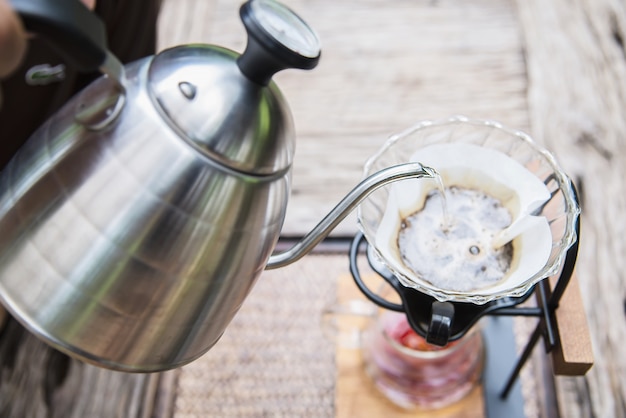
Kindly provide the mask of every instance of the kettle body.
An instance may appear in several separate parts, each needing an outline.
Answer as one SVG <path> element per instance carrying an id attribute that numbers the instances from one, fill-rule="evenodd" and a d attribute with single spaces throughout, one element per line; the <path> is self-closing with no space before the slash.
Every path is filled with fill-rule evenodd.
<path id="1" fill-rule="evenodd" d="M 433 176 L 432 171 L 415 162 L 385 169 L 361 181 L 329 214 L 288 252 L 273 254 L 285 216 L 295 147 L 292 116 L 282 95 L 270 77 L 284 68 L 312 69 L 320 57 L 318 38 L 295 13 L 273 0 L 250 0 L 239 9 L 249 40 L 243 55 L 217 46 L 193 45 L 176 47 L 124 66 L 107 50 L 101 22 L 77 0 L 11 0 L 29 30 L 46 35 L 76 66 L 90 71 L 97 67 L 105 74 L 71 99 L 63 108 L 36 131 L 0 174 L 0 300 L 24 326 L 48 343 L 70 355 L 99 366 L 130 372 L 154 372 L 182 366 L 203 354 L 216 343 L 264 269 L 281 267 L 300 258 L 321 240 L 372 191 L 396 180 Z"/>
<path id="2" fill-rule="evenodd" d="M 76 121 L 76 115 L 108 81 L 104 77 L 83 91 L 42 127 L 16 155 L 2 175 L 0 203 L 0 289 L 5 304 L 29 328 L 56 347 L 120 371 L 153 371 L 180 366 L 200 356 L 217 341 L 265 266 L 279 235 L 286 209 L 293 152 L 293 132 L 290 114 L 275 86 L 261 87 L 247 80 L 227 81 L 225 74 L 243 78 L 226 50 L 182 48 L 163 52 L 187 61 L 209 55 L 224 66 L 233 65 L 232 71 L 222 71 L 220 77 L 230 88 L 211 89 L 214 81 L 204 73 L 204 84 L 188 79 L 181 80 L 197 90 L 191 101 L 179 90 L 181 109 L 157 103 L 164 95 L 145 87 L 158 70 L 160 59 L 151 57 L 126 66 L 128 84 L 124 105 L 113 122 L 101 129 L 91 129 Z M 204 122 L 192 136 L 182 133 L 180 124 L 190 123 L 183 105 L 203 101 Z M 244 166 L 242 152 L 255 154 L 270 153 L 271 164 L 255 164 L 257 172 Z M 221 132 L 239 143 L 232 155 L 224 149 L 220 161 L 210 149 L 229 143 L 228 138 L 215 139 Z M 213 114 L 236 111 L 239 116 L 234 127 L 232 119 Z M 202 131 L 215 143 L 202 144 Z M 259 108 L 270 109 L 273 118 L 258 112 Z M 178 91 L 180 81 L 169 71 Z"/>

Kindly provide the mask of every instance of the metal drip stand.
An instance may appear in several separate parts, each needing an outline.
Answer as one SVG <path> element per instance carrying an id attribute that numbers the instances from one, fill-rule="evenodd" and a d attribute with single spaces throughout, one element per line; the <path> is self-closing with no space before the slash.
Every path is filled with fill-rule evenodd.
<path id="1" fill-rule="evenodd" d="M 483 333 L 487 352 L 485 370 L 483 380 L 483 389 L 487 416 L 492 418 L 505 416 L 509 418 L 524 417 L 523 408 L 524 403 L 518 378 L 521 371 L 539 340 L 543 337 L 546 352 L 550 353 L 557 345 L 557 326 L 555 314 L 565 290 L 571 279 L 577 258 L 580 233 L 579 218 L 577 218 L 575 227 L 577 239 L 567 251 L 561 273 L 553 288 L 551 288 L 550 279 L 546 278 L 539 282 L 525 295 L 519 298 L 506 298 L 482 310 L 481 314 L 467 322 L 465 332 L 483 315 L 490 316 L 486 322 Z M 362 244 L 367 245 L 362 233 L 357 233 L 350 248 L 350 269 L 356 284 L 368 299 L 383 308 L 398 311 L 404 311 L 404 306 L 389 302 L 370 290 L 363 281 L 357 268 L 357 255 Z M 513 316 L 537 317 L 539 321 L 519 357 L 515 360 L 516 352 L 515 339 L 512 328 L 512 318 L 502 318 Z M 368 251 L 368 260 L 372 268 L 394 287 L 398 280 L 389 273 L 382 271 L 373 263 Z M 537 295 L 537 307 L 521 307 L 517 306 L 533 294 Z M 423 330 L 415 329 L 419 334 L 423 334 Z M 505 375 L 506 370 L 511 370 L 512 366 L 512 371 Z"/>

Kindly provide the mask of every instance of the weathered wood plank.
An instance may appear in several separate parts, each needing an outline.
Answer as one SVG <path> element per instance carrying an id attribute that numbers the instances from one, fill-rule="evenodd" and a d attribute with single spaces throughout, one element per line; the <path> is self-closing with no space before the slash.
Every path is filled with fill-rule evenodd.
<path id="1" fill-rule="evenodd" d="M 167 398 L 156 397 L 165 387 L 172 387 L 176 371 L 158 374 L 133 374 L 110 371 L 80 362 L 52 349 L 37 339 L 13 319 L 9 319 L 0 333 L 0 417 L 58 417 L 69 418 L 100 417 L 133 417 L 142 418 L 171 416 L 171 406 L 167 405 Z"/>
<path id="2" fill-rule="evenodd" d="M 626 65 L 624 61 L 625 4 L 611 0 L 542 1 L 480 0 L 461 2 L 450 0 L 367 0 L 356 2 L 288 0 L 289 4 L 317 29 L 323 44 L 323 57 L 319 68 L 308 74 L 293 70 L 276 77 L 294 112 L 298 141 L 293 181 L 294 187 L 284 234 L 297 235 L 309 230 L 361 177 L 361 168 L 367 157 L 374 153 L 388 135 L 424 118 L 441 118 L 457 113 L 498 120 L 510 126 L 527 130 L 558 155 L 568 173 L 580 181 L 584 211 L 581 251 L 577 269 L 596 353 L 596 364 L 585 378 L 557 378 L 563 416 L 626 416 L 626 387 L 624 299 L 626 295 L 624 223 L 620 218 L 625 208 L 623 139 L 625 135 Z M 18 332 L 8 339 L 6 328 L 0 339 L 0 415 L 31 416 L 171 416 L 176 373 L 157 375 L 123 375 L 63 359 L 33 338 Z M 162 47 L 189 42 L 208 42 L 242 50 L 246 38 L 236 12 L 240 0 L 165 0 L 161 19 Z M 355 230 L 354 217 L 341 224 L 338 234 L 352 234 Z M 5 347 L 6 341 L 17 338 L 19 349 Z"/>
<path id="3" fill-rule="evenodd" d="M 624 345 L 626 338 L 626 322 L 624 316 L 626 246 L 623 214 L 626 209 L 625 181 L 626 177 L 626 149 L 624 145 L 626 126 L 624 111 L 626 104 L 626 64 L 624 46 L 626 30 L 626 3 L 615 1 L 578 0 L 574 1 L 558 0 L 547 1 L 521 0 L 517 4 L 524 35 L 529 80 L 528 96 L 532 135 L 557 154 L 565 169 L 579 183 L 583 208 L 580 253 L 577 264 L 577 273 L 589 322 L 595 353 L 595 364 L 584 378 L 557 378 L 563 416 L 571 417 L 586 416 L 611 417 L 626 416 L 626 360 Z"/>

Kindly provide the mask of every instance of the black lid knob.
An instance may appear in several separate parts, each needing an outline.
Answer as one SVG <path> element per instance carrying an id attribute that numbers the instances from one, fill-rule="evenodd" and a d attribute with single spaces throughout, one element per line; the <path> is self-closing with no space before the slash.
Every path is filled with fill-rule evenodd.
<path id="1" fill-rule="evenodd" d="M 243 74 L 251 80 L 259 84 L 267 85 L 274 74 L 279 71 L 287 68 L 312 69 L 317 65 L 321 54 L 319 40 L 315 33 L 303 20 L 287 7 L 273 0 L 250 0 L 241 6 L 240 15 L 248 35 L 248 43 L 244 52 L 237 61 L 239 67 Z"/>

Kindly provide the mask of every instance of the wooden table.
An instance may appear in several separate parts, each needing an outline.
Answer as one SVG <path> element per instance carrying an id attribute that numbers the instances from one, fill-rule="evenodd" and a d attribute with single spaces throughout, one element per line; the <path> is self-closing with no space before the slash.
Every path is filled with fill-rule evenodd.
<path id="1" fill-rule="evenodd" d="M 610 417 L 626 416 L 626 328 L 625 307 L 626 287 L 626 223 L 622 220 L 626 207 L 626 116 L 626 51 L 626 4 L 607 0 L 394 0 L 330 1 L 285 0 L 316 29 L 324 45 L 320 67 L 309 73 L 291 70 L 275 77 L 293 110 L 298 136 L 293 179 L 293 190 L 283 235 L 299 236 L 313 227 L 360 178 L 363 162 L 381 146 L 386 137 L 423 119 L 439 119 L 455 114 L 494 120 L 531 133 L 538 142 L 553 151 L 579 188 L 583 212 L 577 273 L 595 352 L 595 366 L 583 377 L 558 377 L 554 379 L 561 416 L 587 416 Z M 124 375 L 80 365 L 53 354 L 27 336 L 20 340 L 21 347 L 10 349 L 5 332 L 0 358 L 3 379 L 0 388 L 0 414 L 9 411 L 30 411 L 30 415 L 80 416 L 85 410 L 100 416 L 176 416 L 173 396 L 177 372 L 154 375 Z M 188 42 L 216 43 L 241 51 L 246 39 L 237 14 L 238 0 L 165 0 L 161 17 L 161 46 L 165 47 Z M 335 237 L 351 237 L 356 229 L 353 216 L 337 228 Z"/>

